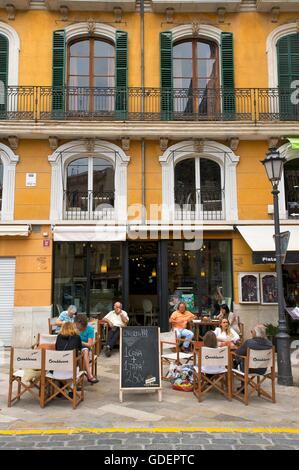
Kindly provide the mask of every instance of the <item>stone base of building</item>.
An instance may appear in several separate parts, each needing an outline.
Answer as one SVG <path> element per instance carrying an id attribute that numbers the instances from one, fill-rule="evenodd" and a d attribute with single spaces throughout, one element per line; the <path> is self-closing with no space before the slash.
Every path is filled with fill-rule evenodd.
<path id="1" fill-rule="evenodd" d="M 38 333 L 48 333 L 48 320 L 51 316 L 52 306 L 43 306 L 39 307 L 14 307 L 13 333 L 12 344 L 14 347 L 27 348 L 31 347 L 34 342 L 36 341 Z"/>
<path id="2" fill-rule="evenodd" d="M 240 316 L 240 320 L 244 325 L 244 333 L 245 339 L 251 338 L 251 329 L 257 324 L 272 324 L 277 325 L 278 321 L 278 306 L 276 305 L 267 306 L 263 305 L 252 305 L 234 304 L 234 313 Z"/>

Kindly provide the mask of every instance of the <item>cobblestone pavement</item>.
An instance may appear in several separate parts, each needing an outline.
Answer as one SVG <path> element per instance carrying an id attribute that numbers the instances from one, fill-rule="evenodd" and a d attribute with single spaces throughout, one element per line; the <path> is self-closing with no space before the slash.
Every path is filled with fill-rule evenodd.
<path id="1" fill-rule="evenodd" d="M 161 450 L 176 451 L 187 450 L 191 451 L 196 450 L 299 450 L 299 434 L 275 433 L 219 433 L 197 432 L 194 433 L 182 432 L 176 433 L 103 433 L 99 434 L 93 433 L 46 435 L 41 434 L 37 435 L 22 435 L 0 436 L 0 450 L 7 450 L 11 449 L 58 450 L 122 450 L 126 451 L 137 450 Z"/>

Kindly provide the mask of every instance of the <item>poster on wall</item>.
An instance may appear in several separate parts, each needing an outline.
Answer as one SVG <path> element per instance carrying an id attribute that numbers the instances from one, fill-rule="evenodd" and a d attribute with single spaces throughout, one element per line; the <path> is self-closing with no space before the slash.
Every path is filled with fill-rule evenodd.
<path id="1" fill-rule="evenodd" d="M 260 275 L 261 287 L 261 298 L 262 304 L 266 305 L 271 304 L 277 304 L 278 302 L 277 278 L 276 273 L 261 273 Z"/>
<path id="2" fill-rule="evenodd" d="M 259 277 L 259 273 L 239 273 L 239 303 L 249 303 L 253 304 L 260 303 L 260 298 Z"/>
<path id="3" fill-rule="evenodd" d="M 181 297 L 181 301 L 185 303 L 186 305 L 186 310 L 191 311 L 189 312 L 194 312 L 195 305 L 194 294 L 182 294 Z"/>

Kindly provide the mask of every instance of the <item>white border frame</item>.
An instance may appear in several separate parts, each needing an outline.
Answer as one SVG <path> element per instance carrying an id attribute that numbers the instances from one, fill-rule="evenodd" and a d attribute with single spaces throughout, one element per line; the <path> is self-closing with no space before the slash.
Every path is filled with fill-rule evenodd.
<path id="1" fill-rule="evenodd" d="M 14 205 L 15 193 L 16 171 L 16 166 L 19 161 L 19 157 L 7 146 L 1 143 L 0 144 L 0 158 L 3 165 L 3 186 L 2 201 L 2 205 L 0 213 L 0 221 L 13 221 L 14 217 Z"/>
<path id="2" fill-rule="evenodd" d="M 115 170 L 115 214 L 114 221 L 121 225 L 127 222 L 127 169 L 130 159 L 120 147 L 107 141 L 97 140 L 95 142 L 93 151 L 87 151 L 86 146 L 86 142 L 79 140 L 69 142 L 60 146 L 48 158 L 52 168 L 51 183 L 51 198 L 50 221 L 53 223 L 64 221 L 63 194 L 63 184 L 66 167 L 73 159 L 85 156 L 102 157 L 113 163 Z M 112 220 L 92 220 L 91 223 L 99 225 L 102 224 L 112 223 Z M 74 225 L 82 222 L 80 219 L 72 221 Z"/>
<path id="3" fill-rule="evenodd" d="M 275 278 L 277 283 L 277 274 L 274 272 L 262 272 L 264 273 L 259 273 L 260 281 L 260 290 L 261 304 L 264 305 L 270 306 L 271 305 L 278 305 L 278 302 L 266 302 L 264 301 L 263 290 L 263 278 L 267 276 L 272 276 Z"/>
<path id="4" fill-rule="evenodd" d="M 247 304 L 252 305 L 261 303 L 260 296 L 260 277 L 258 272 L 239 272 L 238 275 L 238 283 L 239 299 L 239 303 L 242 304 Z M 257 284 L 257 296 L 258 300 L 256 301 L 244 301 L 242 298 L 242 279 L 246 276 L 253 276 L 256 278 Z"/>
<path id="5" fill-rule="evenodd" d="M 9 46 L 8 69 L 8 86 L 18 86 L 19 78 L 19 60 L 20 44 L 20 40 L 17 32 L 9 25 L 1 21 L 0 22 L 0 34 L 4 35 L 8 40 Z"/>

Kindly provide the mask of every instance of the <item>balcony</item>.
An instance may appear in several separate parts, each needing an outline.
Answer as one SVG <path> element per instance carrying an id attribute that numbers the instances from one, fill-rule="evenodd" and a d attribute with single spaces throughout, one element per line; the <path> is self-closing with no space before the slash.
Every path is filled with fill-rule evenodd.
<path id="1" fill-rule="evenodd" d="M 201 0 L 152 0 L 152 6 L 154 11 L 159 12 L 164 12 L 166 8 L 174 8 L 178 12 L 215 12 L 219 8 L 225 8 L 229 12 L 238 11 L 239 6 L 242 4 L 242 0 L 205 0 L 207 1 Z"/>
<path id="2" fill-rule="evenodd" d="M 192 221 L 196 220 L 207 221 L 218 221 L 225 220 L 225 214 L 223 209 L 224 205 L 224 191 L 220 189 L 200 189 L 189 192 L 191 191 L 185 190 L 175 192 L 175 221 Z"/>
<path id="3" fill-rule="evenodd" d="M 299 121 L 299 104 L 294 103 L 294 91 L 278 89 L 236 89 L 232 90 L 222 89 L 176 89 L 162 90 L 158 88 L 130 88 L 126 89 L 104 88 L 65 87 L 61 88 L 45 87 L 21 87 L 8 87 L 4 90 L 0 90 L 0 120 L 5 121 L 23 120 L 30 121 L 118 121 L 185 121 L 232 122 L 261 123 L 293 121 Z"/>
<path id="4" fill-rule="evenodd" d="M 63 205 L 64 209 L 64 215 L 63 219 L 69 221 L 85 221 L 83 220 L 92 221 L 105 221 L 114 220 L 115 215 L 114 202 L 114 192 L 110 191 L 104 191 L 100 192 L 88 191 L 83 192 L 79 191 L 64 191 Z"/>

